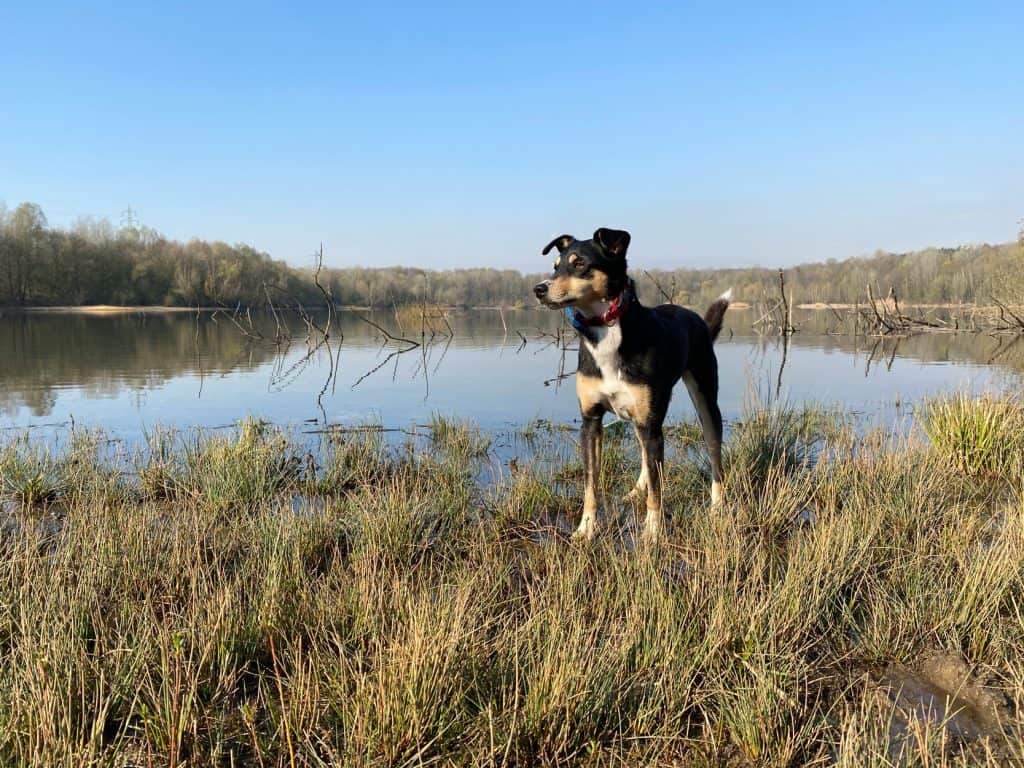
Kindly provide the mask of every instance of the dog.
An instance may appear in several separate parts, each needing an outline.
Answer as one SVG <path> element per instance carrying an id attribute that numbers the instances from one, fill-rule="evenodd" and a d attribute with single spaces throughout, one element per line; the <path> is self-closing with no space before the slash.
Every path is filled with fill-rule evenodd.
<path id="1" fill-rule="evenodd" d="M 626 254 L 632 237 L 625 231 L 599 227 L 588 241 L 564 233 L 543 247 L 542 256 L 557 248 L 551 278 L 538 283 L 533 290 L 538 300 L 549 309 L 564 309 L 580 338 L 576 388 L 582 420 L 580 437 L 585 471 L 583 516 L 573 537 L 591 541 L 601 527 L 599 488 L 602 447 L 602 421 L 607 410 L 632 423 L 640 448 L 643 466 L 630 498 L 647 503 L 642 540 L 654 542 L 662 536 L 666 525 L 662 502 L 664 446 L 663 425 L 675 383 L 682 378 L 698 414 L 712 465 L 711 505 L 723 502 L 722 419 L 718 403 L 718 369 L 713 344 L 720 333 L 731 296 L 730 290 L 712 303 L 703 318 L 689 309 L 668 303 L 648 308 L 638 301 L 633 280 L 628 276 Z"/>

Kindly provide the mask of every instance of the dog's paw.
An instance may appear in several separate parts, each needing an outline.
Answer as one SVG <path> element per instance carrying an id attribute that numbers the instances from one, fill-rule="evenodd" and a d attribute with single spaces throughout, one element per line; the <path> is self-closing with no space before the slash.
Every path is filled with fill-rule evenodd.
<path id="1" fill-rule="evenodd" d="M 711 505 L 713 508 L 721 506 L 724 502 L 725 496 L 722 484 L 718 482 L 713 482 L 711 489 Z"/>
<path id="2" fill-rule="evenodd" d="M 586 543 L 593 542 L 599 531 L 599 526 L 596 520 L 593 518 L 584 517 L 580 524 L 572 535 L 573 542 Z"/>
<path id="3" fill-rule="evenodd" d="M 659 525 L 646 524 L 643 529 L 641 534 L 640 541 L 641 546 L 646 547 L 654 547 L 660 544 L 664 540 L 665 535 L 663 526 Z"/>
<path id="4" fill-rule="evenodd" d="M 661 511 L 653 510 L 648 510 L 641 535 L 641 545 L 646 547 L 655 545 L 662 541 L 665 535 L 665 519 L 664 515 Z"/>

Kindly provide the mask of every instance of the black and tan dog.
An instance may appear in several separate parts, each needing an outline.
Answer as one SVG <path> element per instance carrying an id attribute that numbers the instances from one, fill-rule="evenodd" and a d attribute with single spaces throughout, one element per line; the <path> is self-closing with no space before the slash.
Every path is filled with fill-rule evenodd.
<path id="1" fill-rule="evenodd" d="M 581 441 L 585 468 L 585 493 L 582 519 L 575 535 L 590 540 L 600 527 L 599 477 L 601 464 L 603 415 L 609 410 L 633 424 L 641 448 L 642 470 L 631 495 L 638 500 L 647 498 L 643 539 L 658 539 L 664 530 L 662 499 L 664 441 L 662 427 L 675 383 L 682 377 L 699 416 L 711 460 L 712 477 L 711 504 L 722 501 L 722 420 L 717 401 L 718 385 L 717 360 L 712 346 L 721 329 L 730 298 L 729 291 L 710 305 L 703 319 L 691 310 L 670 304 L 647 308 L 638 302 L 633 282 L 627 275 L 626 253 L 630 242 L 629 232 L 601 228 L 588 240 L 578 240 L 569 234 L 557 237 L 542 250 L 543 255 L 557 248 L 552 277 L 534 286 L 536 297 L 550 309 L 565 309 L 580 336 L 577 391 L 582 417 Z"/>

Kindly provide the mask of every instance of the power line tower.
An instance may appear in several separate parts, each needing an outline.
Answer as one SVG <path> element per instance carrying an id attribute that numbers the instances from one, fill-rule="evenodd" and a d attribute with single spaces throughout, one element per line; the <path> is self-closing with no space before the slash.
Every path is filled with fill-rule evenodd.
<path id="1" fill-rule="evenodd" d="M 120 225 L 122 229 L 138 229 L 139 223 L 137 213 L 129 206 L 121 212 L 120 221 Z"/>

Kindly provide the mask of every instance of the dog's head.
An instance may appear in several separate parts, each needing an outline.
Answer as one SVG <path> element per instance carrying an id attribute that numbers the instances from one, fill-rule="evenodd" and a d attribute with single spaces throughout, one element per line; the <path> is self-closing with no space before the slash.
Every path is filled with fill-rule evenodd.
<path id="1" fill-rule="evenodd" d="M 536 284 L 534 292 L 540 302 L 549 308 L 556 309 L 567 307 L 585 307 L 601 301 L 611 300 L 620 294 L 626 284 L 626 254 L 630 241 L 630 235 L 626 231 L 602 228 L 595 231 L 591 240 L 578 240 L 570 235 L 561 235 L 553 240 L 543 249 L 542 254 L 546 255 L 553 249 L 557 249 L 551 278 Z"/>

